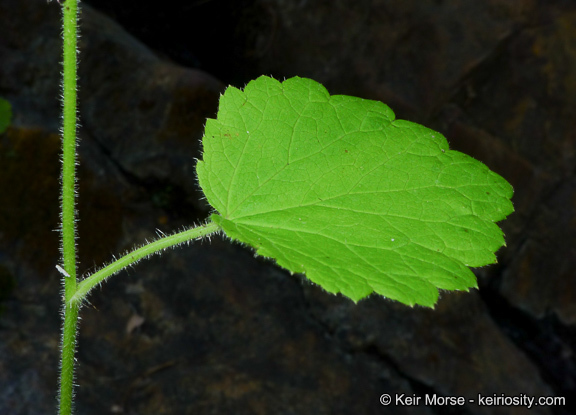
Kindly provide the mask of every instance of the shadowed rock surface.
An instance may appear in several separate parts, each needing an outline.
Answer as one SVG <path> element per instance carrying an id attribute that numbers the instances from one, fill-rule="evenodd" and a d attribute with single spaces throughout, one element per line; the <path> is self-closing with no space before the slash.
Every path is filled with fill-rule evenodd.
<path id="1" fill-rule="evenodd" d="M 500 264 L 476 270 L 481 290 L 466 293 L 444 293 L 435 310 L 409 308 L 374 296 L 355 305 L 289 274 L 218 237 L 155 257 L 116 277 L 92 294 L 82 313 L 78 355 L 77 413 L 82 414 L 232 413 L 237 414 L 525 414 L 524 407 L 452 407 L 379 405 L 382 393 L 476 397 L 483 395 L 567 396 L 566 407 L 533 407 L 531 414 L 574 414 L 576 403 L 567 397 L 576 394 L 576 293 L 575 150 L 576 136 L 576 6 L 570 2 L 506 1 L 294 1 L 273 0 L 153 2 L 91 0 L 90 4 L 115 18 L 119 23 L 83 4 L 80 71 L 79 271 L 88 272 L 118 253 L 155 236 L 155 229 L 168 233 L 205 218 L 209 212 L 197 186 L 194 170 L 205 118 L 214 116 L 219 94 L 230 81 L 240 87 L 262 73 L 278 77 L 307 76 L 325 84 L 332 94 L 344 93 L 387 102 L 399 117 L 422 123 L 445 134 L 453 148 L 468 153 L 505 177 L 515 188 L 515 213 L 502 224 L 509 245 L 498 253 Z M 0 142 L 0 414 L 52 414 L 56 405 L 59 329 L 58 221 L 59 139 L 59 5 L 41 0 L 0 0 L 0 95 L 13 104 L 14 122 Z"/>

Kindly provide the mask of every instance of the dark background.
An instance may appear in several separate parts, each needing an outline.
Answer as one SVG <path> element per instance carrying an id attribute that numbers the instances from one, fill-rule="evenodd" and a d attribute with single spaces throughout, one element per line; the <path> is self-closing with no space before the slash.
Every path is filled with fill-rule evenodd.
<path id="1" fill-rule="evenodd" d="M 228 83 L 240 87 L 263 73 L 281 80 L 298 74 L 322 82 L 332 94 L 347 94 L 385 101 L 399 117 L 419 122 L 444 133 L 453 148 L 475 156 L 515 186 L 515 213 L 501 224 L 508 240 L 497 265 L 476 269 L 480 288 L 467 293 L 443 293 L 435 310 L 408 307 L 374 296 L 356 305 L 339 296 L 333 296 L 220 237 L 162 254 L 110 280 L 89 297 L 80 326 L 76 403 L 79 414 L 271 414 L 576 414 L 576 366 L 575 217 L 576 197 L 576 5 L 573 1 L 503 0 L 293 0 L 110 1 L 94 0 L 83 3 L 80 71 L 79 272 L 88 272 L 118 253 L 155 236 L 155 228 L 167 233 L 204 219 L 209 212 L 196 183 L 194 168 L 205 118 L 215 116 L 218 97 Z M 48 414 L 55 413 L 59 346 L 58 204 L 59 156 L 59 5 L 41 0 L 0 0 L 0 95 L 13 103 L 13 126 L 0 138 L 0 414 Z M 566 396 L 565 407 L 426 407 L 384 407 L 378 403 L 381 393 L 454 396 Z"/>

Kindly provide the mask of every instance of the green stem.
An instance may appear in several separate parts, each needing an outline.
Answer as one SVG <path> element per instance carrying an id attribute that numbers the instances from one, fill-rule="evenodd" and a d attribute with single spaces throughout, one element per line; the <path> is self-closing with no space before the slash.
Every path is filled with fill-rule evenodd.
<path id="1" fill-rule="evenodd" d="M 76 164 L 77 96 L 77 62 L 78 0 L 65 0 L 62 5 L 63 63 L 62 102 L 63 110 L 62 141 L 61 226 L 61 248 L 64 271 L 62 276 L 64 285 L 63 312 L 64 322 L 62 332 L 59 402 L 59 415 L 71 415 L 73 410 L 74 374 L 74 365 L 79 307 L 90 290 L 110 276 L 145 257 L 170 247 L 202 237 L 218 231 L 220 226 L 211 221 L 204 225 L 162 238 L 135 250 L 97 272 L 81 282 L 77 283 L 76 260 L 75 193 L 76 176 L 75 171 Z"/>
<path id="2" fill-rule="evenodd" d="M 72 278 L 66 278 L 66 294 L 74 292 L 76 283 L 76 254 L 75 241 L 76 237 L 75 220 L 75 176 L 76 154 L 77 90 L 76 72 L 77 64 L 77 0 L 67 0 L 62 7 L 63 13 L 63 124 L 62 131 L 63 135 L 62 174 L 62 249 L 64 268 Z"/>
<path id="3" fill-rule="evenodd" d="M 62 99 L 63 113 L 62 136 L 62 171 L 61 210 L 62 229 L 61 244 L 63 266 L 68 276 L 62 276 L 64 283 L 64 295 L 63 314 L 64 320 L 62 336 L 59 412 L 62 415 L 68 415 L 72 414 L 74 367 L 74 358 L 76 339 L 78 312 L 78 305 L 70 305 L 70 298 L 76 293 L 76 254 L 75 199 L 75 187 L 77 100 L 77 29 L 78 11 L 77 0 L 66 0 L 62 6 L 63 66 Z"/>
<path id="4" fill-rule="evenodd" d="M 85 299 L 89 291 L 109 277 L 144 258 L 164 250 L 214 233 L 220 230 L 220 226 L 210 220 L 207 224 L 161 238 L 153 242 L 147 244 L 127 254 L 96 272 L 79 283 L 75 293 L 68 301 L 68 305 L 78 307 L 81 302 Z"/>
<path id="5" fill-rule="evenodd" d="M 60 376 L 60 386 L 59 409 L 60 415 L 68 415 L 72 414 L 73 405 L 74 371 L 74 363 L 78 316 L 79 306 L 75 304 L 64 307 L 64 320 L 62 340 Z"/>

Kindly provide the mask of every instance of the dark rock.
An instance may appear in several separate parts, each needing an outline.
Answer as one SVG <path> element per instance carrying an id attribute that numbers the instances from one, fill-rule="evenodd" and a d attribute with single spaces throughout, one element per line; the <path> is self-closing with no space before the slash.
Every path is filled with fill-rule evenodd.
<path id="1" fill-rule="evenodd" d="M 96 12 L 87 12 L 82 25 L 83 36 L 79 47 L 84 51 L 80 68 L 80 108 L 83 126 L 102 147 L 103 151 L 127 174 L 145 186 L 160 190 L 173 187 L 172 193 L 179 192 L 178 202 L 200 210 L 203 216 L 206 210 L 197 186 L 193 158 L 199 156 L 203 127 L 207 117 L 215 117 L 219 94 L 224 91 L 224 85 L 204 72 L 184 68 L 162 61 L 143 45 L 125 34 L 120 27 Z"/>

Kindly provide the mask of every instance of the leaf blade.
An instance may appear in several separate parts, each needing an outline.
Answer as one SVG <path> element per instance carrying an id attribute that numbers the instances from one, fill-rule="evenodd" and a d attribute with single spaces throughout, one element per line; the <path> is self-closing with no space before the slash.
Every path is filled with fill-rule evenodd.
<path id="1" fill-rule="evenodd" d="M 395 119 L 393 112 L 383 103 L 344 96 L 332 96 L 318 83 L 304 78 L 292 78 L 281 83 L 265 76 L 247 84 L 244 92 L 230 87 L 222 98 L 218 118 L 207 123 L 204 141 L 204 157 L 197 166 L 199 180 L 208 200 L 220 214 L 212 217 L 231 238 L 254 246 L 259 255 L 273 258 L 286 269 L 304 274 L 330 292 L 343 294 L 357 301 L 373 291 L 406 304 L 434 305 L 438 297 L 438 289 L 466 290 L 477 285 L 469 266 L 482 266 L 496 261 L 494 253 L 504 242 L 503 234 L 495 223 L 514 211 L 511 202 L 512 188 L 505 180 L 471 157 L 449 149 L 444 136 L 417 124 Z"/>

